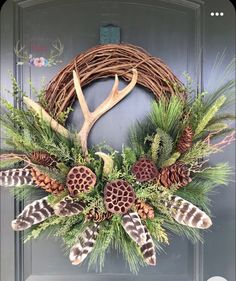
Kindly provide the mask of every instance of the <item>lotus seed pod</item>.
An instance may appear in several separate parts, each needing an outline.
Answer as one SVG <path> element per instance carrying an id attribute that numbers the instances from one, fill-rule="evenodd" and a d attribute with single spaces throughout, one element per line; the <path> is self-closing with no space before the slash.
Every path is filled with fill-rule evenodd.
<path id="1" fill-rule="evenodd" d="M 124 180 L 120 179 L 118 179 L 106 184 L 104 192 L 104 203 L 106 207 L 107 210 L 112 213 L 125 214 L 131 207 L 135 200 L 135 193 L 133 188 L 129 183 Z"/>
<path id="2" fill-rule="evenodd" d="M 96 181 L 96 176 L 88 167 L 84 166 L 77 166 L 72 168 L 69 172 L 67 176 L 67 180 L 66 184 L 69 192 L 72 197 L 76 197 L 79 193 L 84 192 L 89 192 L 91 188 L 95 187 Z"/>
<path id="3" fill-rule="evenodd" d="M 155 164 L 152 160 L 145 158 L 141 158 L 133 165 L 132 169 L 132 173 L 139 182 L 146 182 L 152 180 L 157 177 L 158 171 Z"/>

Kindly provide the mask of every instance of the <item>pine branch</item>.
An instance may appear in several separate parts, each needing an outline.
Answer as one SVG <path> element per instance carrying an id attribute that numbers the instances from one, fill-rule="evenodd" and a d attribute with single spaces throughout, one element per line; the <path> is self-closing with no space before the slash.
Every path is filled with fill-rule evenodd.
<path id="1" fill-rule="evenodd" d="M 195 131 L 195 136 L 196 136 L 203 131 L 209 122 L 215 115 L 219 110 L 224 103 L 225 103 L 226 99 L 226 97 L 224 96 L 220 96 L 214 103 L 207 111 L 198 125 Z"/>
<path id="2" fill-rule="evenodd" d="M 197 160 L 202 158 L 208 156 L 213 153 L 219 152 L 219 149 L 217 149 L 210 145 L 205 141 L 199 141 L 195 143 L 190 150 L 185 153 L 180 159 L 180 161 L 186 164 L 193 164 L 197 162 Z"/>
<path id="3" fill-rule="evenodd" d="M 184 104 L 183 102 L 179 97 L 173 96 L 168 100 L 162 96 L 159 101 L 153 103 L 152 108 L 150 115 L 150 119 L 152 123 L 156 128 L 160 128 L 161 129 L 172 136 L 174 138 L 178 137 L 177 136 L 177 132 L 178 132 L 180 128 L 182 123 L 181 124 L 180 120 L 183 114 Z"/>
<path id="4" fill-rule="evenodd" d="M 230 175 L 234 174 L 233 173 L 232 169 L 229 165 L 228 163 L 218 163 L 216 166 L 205 168 L 202 172 L 198 173 L 196 177 L 205 181 L 210 181 L 215 184 L 218 185 L 227 185 L 229 180 Z"/>

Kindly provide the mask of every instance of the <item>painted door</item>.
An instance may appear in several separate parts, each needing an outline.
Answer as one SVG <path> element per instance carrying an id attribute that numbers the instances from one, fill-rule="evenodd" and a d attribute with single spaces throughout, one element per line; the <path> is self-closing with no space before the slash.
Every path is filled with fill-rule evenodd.
<path id="1" fill-rule="evenodd" d="M 217 54 L 226 48 L 226 56 L 222 66 L 234 55 L 234 11 L 229 1 L 199 0 L 81 0 L 7 0 L 1 11 L 1 79 L 2 95 L 10 99 L 4 89 L 11 87 L 7 70 L 11 70 L 25 91 L 34 97 L 33 91 L 28 82 L 29 76 L 36 88 L 40 88 L 42 76 L 48 81 L 77 54 L 99 43 L 99 27 L 108 24 L 113 24 L 121 27 L 121 41 L 143 47 L 150 53 L 163 59 L 173 70 L 178 77 L 183 80 L 183 72 L 188 71 L 201 89 L 208 80 L 209 74 Z M 1 190 L 1 281 L 81 281 L 118 280 L 204 281 L 213 276 L 222 276 L 231 281 L 235 280 L 233 266 L 235 261 L 233 251 L 235 229 L 233 184 L 226 188 L 213 198 L 214 227 L 205 236 L 206 243 L 193 245 L 185 239 L 173 236 L 170 237 L 171 244 L 158 257 L 158 265 L 154 268 L 145 268 L 136 276 L 130 274 L 124 262 L 115 252 L 109 253 L 103 273 L 96 273 L 96 270 L 87 271 L 86 265 L 79 267 L 72 266 L 60 247 L 60 241 L 44 238 L 26 244 L 22 244 L 22 234 L 16 234 L 11 230 L 10 222 L 23 206 L 16 203 L 6 190 Z M 136 119 L 141 119 L 148 112 L 152 98 L 144 89 L 137 87 L 132 95 L 107 114 L 95 125 L 89 140 L 90 144 L 106 141 L 118 150 L 125 143 L 128 130 Z M 35 68 L 27 66 L 16 66 L 16 60 L 13 49 L 17 41 L 21 42 L 29 52 L 46 56 L 50 49 L 50 45 L 58 37 L 65 47 L 62 57 L 62 63 L 50 68 Z M 86 98 L 91 108 L 95 108 L 107 94 L 112 84 L 112 79 L 93 84 L 85 89 Z M 70 123 L 78 129 L 81 124 L 81 113 L 77 103 L 70 118 Z M 227 158 L 230 163 L 234 163 L 234 147 L 230 146 L 220 157 Z M 223 17 L 214 18 L 209 14 L 213 11 L 225 12 Z M 122 122 L 116 122 L 123 115 Z M 2 135 L 2 140 L 7 137 Z"/>

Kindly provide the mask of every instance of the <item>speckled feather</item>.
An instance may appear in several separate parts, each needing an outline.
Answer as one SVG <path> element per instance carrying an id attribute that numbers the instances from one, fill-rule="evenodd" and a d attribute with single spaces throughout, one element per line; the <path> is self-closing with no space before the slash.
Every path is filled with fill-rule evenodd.
<path id="1" fill-rule="evenodd" d="M 13 169 L 4 171 L 0 171 L 0 186 L 7 187 L 17 186 L 24 185 L 32 185 L 33 183 L 33 179 L 31 173 L 31 169 L 25 168 L 27 169 L 25 169 L 21 168 L 23 169 Z"/>
<path id="2" fill-rule="evenodd" d="M 191 203 L 184 199 L 178 196 L 171 196 L 169 201 L 165 203 L 167 204 L 166 205 L 170 210 L 170 212 L 173 218 L 179 223 L 190 227 L 202 229 L 206 229 L 209 228 L 212 224 L 212 222 L 210 218 L 207 214 Z"/>
<path id="3" fill-rule="evenodd" d="M 79 265 L 88 255 L 92 250 L 96 242 L 96 240 L 99 230 L 99 224 L 95 223 L 86 228 L 81 239 L 71 248 L 69 258 L 73 265 Z"/>
<path id="4" fill-rule="evenodd" d="M 54 211 L 52 207 L 48 204 L 47 197 L 45 197 L 39 200 L 36 200 L 30 204 L 26 206 L 16 219 L 12 221 L 12 228 L 16 231 L 21 231 L 30 228 L 31 226 L 42 222 L 53 215 Z"/>

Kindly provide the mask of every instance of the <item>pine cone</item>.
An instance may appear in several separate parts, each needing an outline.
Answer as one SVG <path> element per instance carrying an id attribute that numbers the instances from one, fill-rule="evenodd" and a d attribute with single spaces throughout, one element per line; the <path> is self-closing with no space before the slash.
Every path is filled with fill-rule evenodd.
<path id="1" fill-rule="evenodd" d="M 181 153 L 185 153 L 192 145 L 193 136 L 194 134 L 192 129 L 189 126 L 184 129 L 182 134 L 178 142 L 177 147 L 177 151 Z"/>
<path id="2" fill-rule="evenodd" d="M 43 173 L 37 169 L 36 168 L 32 168 L 31 170 L 31 174 L 35 184 L 43 189 L 47 192 L 57 195 L 64 190 L 64 186 L 62 184 L 55 180 L 50 178 L 49 176 Z"/>
<path id="3" fill-rule="evenodd" d="M 87 219 L 85 220 L 96 222 L 96 223 L 111 219 L 113 215 L 111 212 L 107 212 L 103 213 L 100 212 L 96 209 L 90 209 L 88 213 L 89 214 L 86 214 L 85 218 Z"/>
<path id="4" fill-rule="evenodd" d="M 153 219 L 154 217 L 155 216 L 153 207 L 143 201 L 142 201 L 138 199 L 135 200 L 135 204 L 139 217 L 140 215 L 140 218 L 145 220 L 145 219 L 149 218 L 147 219 Z"/>
<path id="5" fill-rule="evenodd" d="M 159 182 L 162 186 L 167 187 L 174 185 L 178 188 L 186 186 L 188 183 L 192 181 L 192 180 L 190 177 L 190 172 L 187 167 L 187 166 L 179 162 L 176 162 L 176 163 L 170 166 L 164 168 L 160 171 L 159 178 Z"/>
<path id="6" fill-rule="evenodd" d="M 139 182 L 146 182 L 154 179 L 157 175 L 158 171 L 155 164 L 152 160 L 145 158 L 141 158 L 133 165 L 132 169 L 132 173 Z"/>
<path id="7" fill-rule="evenodd" d="M 124 180 L 120 179 L 112 181 L 106 184 L 104 191 L 104 203 L 106 207 L 107 210 L 112 213 L 123 214 L 127 213 L 127 212 L 131 207 L 135 200 L 135 192 L 133 188 L 129 183 Z"/>
<path id="8" fill-rule="evenodd" d="M 95 186 L 96 182 L 96 176 L 88 167 L 84 166 L 77 166 L 72 168 L 69 172 L 67 176 L 67 182 L 66 184 L 70 194 L 73 197 L 77 196 L 79 193 L 84 192 L 88 192 Z"/>
<path id="9" fill-rule="evenodd" d="M 57 162 L 56 161 L 55 157 L 46 152 L 42 151 L 35 151 L 31 153 L 30 158 L 33 163 L 44 166 L 48 167 L 52 167 L 52 168 L 56 167 Z"/>

